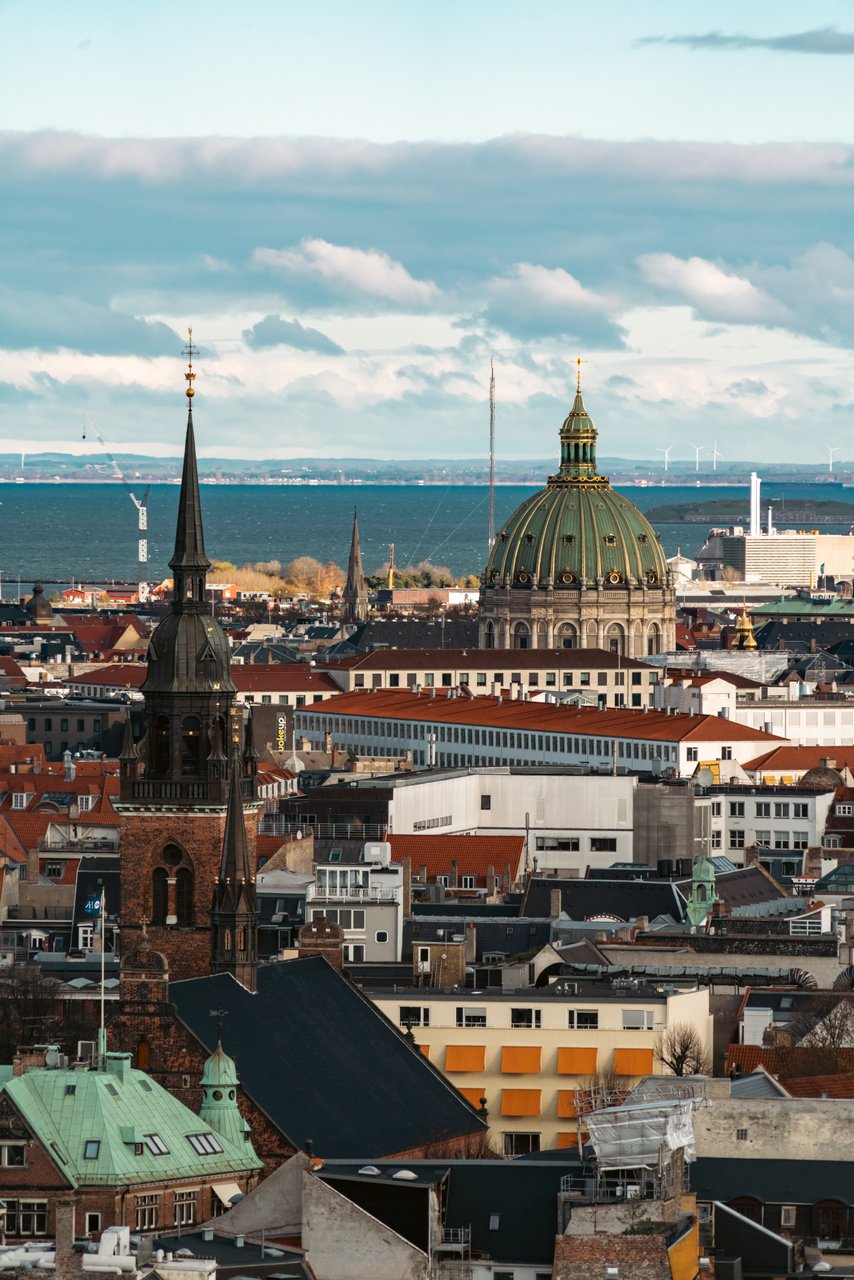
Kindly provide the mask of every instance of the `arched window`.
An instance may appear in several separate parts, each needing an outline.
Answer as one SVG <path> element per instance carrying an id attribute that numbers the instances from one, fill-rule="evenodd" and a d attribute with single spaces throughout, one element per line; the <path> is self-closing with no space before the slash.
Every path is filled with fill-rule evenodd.
<path id="1" fill-rule="evenodd" d="M 194 916 L 193 907 L 193 873 L 189 868 L 181 867 L 176 873 L 176 913 L 178 926 L 192 925 Z"/>
<path id="2" fill-rule="evenodd" d="M 526 623 L 518 622 L 513 629 L 513 643 L 512 647 L 518 649 L 526 649 L 530 647 L 530 632 Z"/>
<path id="3" fill-rule="evenodd" d="M 577 632 L 575 627 L 571 624 L 563 624 L 558 631 L 559 647 L 571 649 L 577 647 Z"/>
<path id="4" fill-rule="evenodd" d="M 230 955 L 232 950 L 232 929 L 226 928 L 224 932 L 224 951 L 226 955 Z"/>
<path id="5" fill-rule="evenodd" d="M 648 629 L 647 642 L 647 652 L 648 656 L 653 656 L 661 653 L 661 630 L 657 623 L 652 623 Z"/>
<path id="6" fill-rule="evenodd" d="M 608 628 L 606 634 L 606 646 L 611 653 L 622 654 L 625 652 L 625 633 L 623 627 L 617 623 L 612 623 Z"/>
<path id="7" fill-rule="evenodd" d="M 241 927 L 238 932 L 238 952 L 245 953 L 247 949 L 247 931 L 245 927 Z"/>
<path id="8" fill-rule="evenodd" d="M 151 1062 L 151 1051 L 149 1042 L 143 1038 L 137 1042 L 135 1057 L 135 1065 L 137 1069 L 144 1071 L 149 1071 Z"/>
<path id="9" fill-rule="evenodd" d="M 152 924 L 165 926 L 168 912 L 168 874 L 164 868 L 159 867 L 154 870 L 152 878 Z"/>
<path id="10" fill-rule="evenodd" d="M 157 775 L 168 774 L 171 765 L 170 754 L 170 725 L 169 718 L 164 715 L 158 715 L 155 720 L 154 731 L 153 758 L 154 770 Z"/>
<path id="11" fill-rule="evenodd" d="M 201 773 L 202 745 L 201 725 L 198 718 L 194 716 L 186 716 L 182 722 L 181 729 L 181 770 L 184 775 L 196 776 Z"/>
<path id="12" fill-rule="evenodd" d="M 813 1233 L 820 1240 L 838 1241 L 848 1236 L 848 1207 L 840 1201 L 832 1200 L 824 1200 L 815 1203 L 812 1210 L 813 1224 Z"/>

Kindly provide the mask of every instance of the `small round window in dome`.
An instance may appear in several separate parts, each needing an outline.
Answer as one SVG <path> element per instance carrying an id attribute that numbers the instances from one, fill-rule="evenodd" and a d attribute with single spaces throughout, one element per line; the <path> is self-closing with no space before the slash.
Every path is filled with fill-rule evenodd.
<path id="1" fill-rule="evenodd" d="M 575 576 L 571 571 L 565 570 L 559 576 L 560 582 L 566 585 L 570 585 L 576 581 Z"/>
<path id="2" fill-rule="evenodd" d="M 218 1089 L 214 1089 L 212 1093 L 213 1100 L 220 1101 L 223 1099 L 223 1091 Z"/>
<path id="3" fill-rule="evenodd" d="M 642 533 L 638 535 L 638 539 L 639 543 L 645 545 L 648 540 L 647 535 Z"/>
<path id="4" fill-rule="evenodd" d="M 529 576 L 526 571 L 523 569 L 517 573 L 517 582 L 522 584 L 526 584 L 529 580 Z"/>
<path id="5" fill-rule="evenodd" d="M 236 1091 L 231 1089 L 228 1094 L 229 1100 L 234 1101 L 236 1096 Z"/>
<path id="6" fill-rule="evenodd" d="M 567 534 L 563 536 L 563 540 L 564 544 L 569 545 L 574 545 L 575 541 L 575 536 L 572 534 Z"/>
<path id="7" fill-rule="evenodd" d="M 610 546 L 616 546 L 616 536 L 613 534 L 605 534 L 604 539 L 605 545 Z"/>
<path id="8" fill-rule="evenodd" d="M 499 581 L 500 577 L 499 571 L 493 570 L 491 574 L 491 581 L 495 582 Z"/>
<path id="9" fill-rule="evenodd" d="M 613 571 L 608 574 L 607 580 L 609 584 L 614 585 L 618 585 L 621 581 L 621 576 L 618 571 Z"/>
<path id="10" fill-rule="evenodd" d="M 658 580 L 658 575 L 653 571 L 649 571 L 646 576 L 646 580 L 649 585 L 653 585 L 657 584 Z"/>
<path id="11" fill-rule="evenodd" d="M 533 544 L 534 539 L 533 534 L 529 533 L 526 536 L 526 542 L 529 544 Z"/>

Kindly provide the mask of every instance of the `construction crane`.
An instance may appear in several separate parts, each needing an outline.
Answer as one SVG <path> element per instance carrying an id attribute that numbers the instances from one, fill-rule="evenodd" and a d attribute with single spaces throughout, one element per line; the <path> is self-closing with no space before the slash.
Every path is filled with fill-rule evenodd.
<path id="1" fill-rule="evenodd" d="M 112 466 L 115 474 L 126 490 L 138 513 L 138 560 L 139 570 L 138 597 L 139 603 L 145 603 L 148 597 L 147 567 L 148 555 L 148 547 L 147 530 L 148 526 L 147 503 L 150 487 L 147 485 L 141 499 L 136 496 L 104 437 L 91 421 L 84 417 L 82 440 L 87 439 L 87 425 L 90 432 L 96 436 Z"/>

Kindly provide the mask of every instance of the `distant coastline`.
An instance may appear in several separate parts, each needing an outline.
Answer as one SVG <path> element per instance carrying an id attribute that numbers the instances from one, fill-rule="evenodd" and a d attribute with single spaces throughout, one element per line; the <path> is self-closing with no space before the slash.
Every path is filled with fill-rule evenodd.
<path id="1" fill-rule="evenodd" d="M 722 499 L 691 503 L 663 504 L 647 508 L 647 517 L 655 524 L 745 525 L 750 517 L 747 504 L 738 499 Z M 854 503 L 803 499 L 772 502 L 774 525 L 780 528 L 803 527 L 825 524 L 854 523 Z M 763 513 L 767 509 L 763 503 Z"/>

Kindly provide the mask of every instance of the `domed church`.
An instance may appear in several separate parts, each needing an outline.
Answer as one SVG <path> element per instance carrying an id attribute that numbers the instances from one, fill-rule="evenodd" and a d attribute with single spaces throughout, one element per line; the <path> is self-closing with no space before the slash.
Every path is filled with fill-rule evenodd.
<path id="1" fill-rule="evenodd" d="M 650 523 L 634 505 L 611 488 L 608 477 L 599 474 L 596 461 L 597 431 L 580 395 L 580 360 L 577 390 L 573 406 L 560 431 L 561 456 L 559 472 L 549 477 L 546 487 L 527 499 L 509 518 L 497 536 L 481 581 L 479 642 L 482 648 L 516 648 L 597 647 L 637 659 L 675 648 L 675 596 L 660 539 Z"/>

